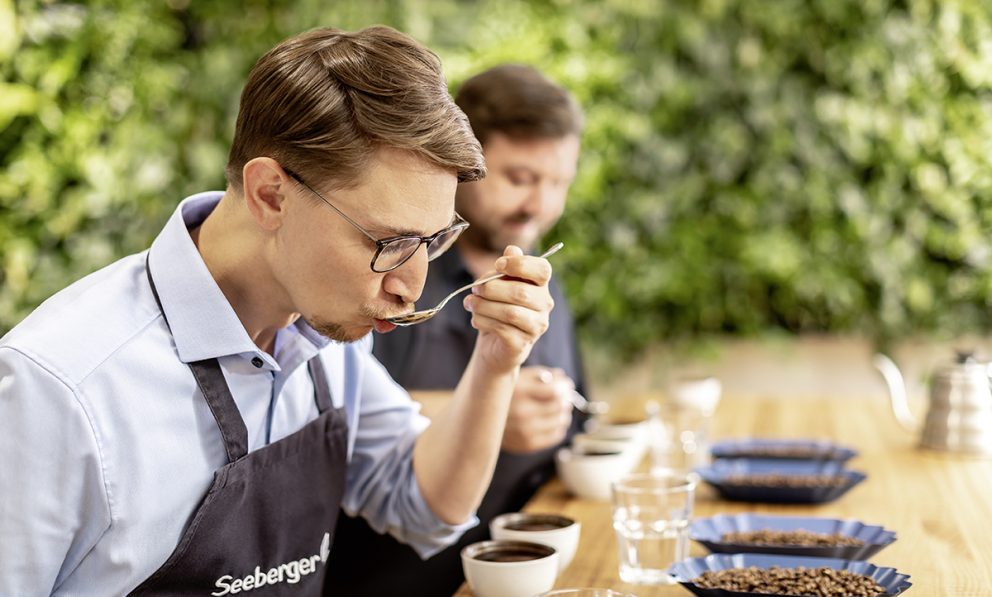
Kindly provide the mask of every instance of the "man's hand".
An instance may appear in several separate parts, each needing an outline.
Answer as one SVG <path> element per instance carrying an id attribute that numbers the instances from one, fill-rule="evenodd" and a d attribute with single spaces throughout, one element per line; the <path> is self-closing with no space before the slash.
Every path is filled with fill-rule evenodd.
<path id="1" fill-rule="evenodd" d="M 444 409 L 422 433 L 415 444 L 413 462 L 418 484 L 426 502 L 440 519 L 451 524 L 463 522 L 478 507 L 492 478 L 520 369 L 536 341 L 547 328 L 553 303 L 548 287 L 552 268 L 546 259 L 524 255 L 519 248 L 510 245 L 496 262 L 496 271 L 509 276 L 473 288 L 473 293 L 464 299 L 464 305 L 472 314 L 472 325 L 479 333 L 469 364 L 455 390 L 449 407 Z"/>
<path id="2" fill-rule="evenodd" d="M 511 245 L 505 249 L 504 256 L 497 260 L 495 266 L 496 272 L 506 274 L 507 278 L 498 279 L 472 289 L 472 294 L 464 298 L 464 307 L 473 313 L 472 326 L 479 331 L 476 349 L 477 355 L 483 360 L 480 364 L 490 372 L 498 374 L 509 372 L 523 363 L 536 341 L 546 330 L 549 324 L 549 315 L 554 303 L 547 286 L 552 272 L 550 264 L 546 259 L 524 255 L 519 248 Z"/>
<path id="3" fill-rule="evenodd" d="M 571 423 L 572 409 L 570 396 L 575 387 L 574 382 L 560 369 L 550 369 L 542 367 L 526 367 L 521 370 L 513 395 L 501 446 L 504 451 L 518 453 L 532 452 L 556 446 L 562 441 Z"/>

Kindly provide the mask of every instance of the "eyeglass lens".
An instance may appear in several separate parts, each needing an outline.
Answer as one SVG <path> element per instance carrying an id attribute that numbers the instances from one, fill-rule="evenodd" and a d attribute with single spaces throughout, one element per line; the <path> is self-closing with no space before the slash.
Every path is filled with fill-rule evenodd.
<path id="1" fill-rule="evenodd" d="M 416 237 L 395 239 L 387 244 L 382 248 L 372 268 L 377 271 L 387 271 L 399 266 L 411 257 L 419 248 L 421 240 Z M 428 261 L 432 260 L 444 253 L 459 235 L 462 229 L 457 228 L 443 232 L 428 244 L 427 249 Z"/>

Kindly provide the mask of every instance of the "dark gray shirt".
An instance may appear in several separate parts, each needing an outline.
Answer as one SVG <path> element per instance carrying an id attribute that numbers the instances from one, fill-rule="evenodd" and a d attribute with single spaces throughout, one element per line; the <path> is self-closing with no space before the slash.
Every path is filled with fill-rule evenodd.
<path id="1" fill-rule="evenodd" d="M 527 454 L 501 453 L 489 488 L 478 511 L 480 524 L 466 533 L 457 544 L 424 561 L 410 548 L 389 536 L 376 534 L 363 519 L 351 518 L 342 513 L 336 528 L 325 587 L 325 595 L 402 595 L 432 597 L 452 595 L 464 581 L 459 552 L 466 545 L 489 538 L 488 522 L 498 514 L 520 510 L 539 488 L 554 472 L 553 458 L 556 447 Z M 458 305 L 450 305 L 428 323 L 395 330 L 389 334 L 376 336 L 372 350 L 397 382 L 409 390 L 451 390 L 457 385 L 467 365 L 475 344 L 477 332 L 471 325 L 471 314 Z M 524 366 L 560 367 L 574 380 L 579 391 L 584 393 L 585 384 L 581 360 L 578 353 L 572 317 L 560 287 L 553 277 L 549 288 L 555 303 L 547 332 L 536 342 Z M 451 291 L 474 280 L 454 247 L 431 264 L 425 287 L 418 305 L 435 305 Z M 580 426 L 581 418 L 575 413 L 571 434 Z"/>

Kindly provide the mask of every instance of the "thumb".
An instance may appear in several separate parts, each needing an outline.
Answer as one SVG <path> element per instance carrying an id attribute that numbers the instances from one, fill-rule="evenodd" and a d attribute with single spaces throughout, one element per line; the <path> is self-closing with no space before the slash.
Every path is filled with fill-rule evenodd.
<path id="1" fill-rule="evenodd" d="M 514 245 L 509 245 L 504 249 L 503 256 L 521 256 L 525 253 L 518 247 Z"/>

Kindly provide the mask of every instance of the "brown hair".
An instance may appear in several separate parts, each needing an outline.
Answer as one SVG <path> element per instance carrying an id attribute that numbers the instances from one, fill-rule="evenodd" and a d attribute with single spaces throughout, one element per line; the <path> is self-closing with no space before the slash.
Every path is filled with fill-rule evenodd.
<path id="1" fill-rule="evenodd" d="M 552 82 L 531 66 L 515 64 L 506 64 L 491 68 L 467 80 L 456 95 L 455 101 L 468 117 L 475 135 L 483 145 L 494 131 L 519 139 L 558 138 L 573 134 L 580 135 L 583 125 L 583 116 L 580 106 L 565 89 Z"/>
<path id="2" fill-rule="evenodd" d="M 386 26 L 374 26 L 353 33 L 324 27 L 287 39 L 261 57 L 252 70 L 244 87 L 226 173 L 229 184 L 241 192 L 243 166 L 254 157 L 268 156 L 297 173 L 338 189 L 359 183 L 363 169 L 379 147 L 406 149 L 441 167 L 456 170 L 460 181 L 478 180 L 486 174 L 480 146 L 463 114 L 450 98 L 438 57 L 408 36 Z"/>

